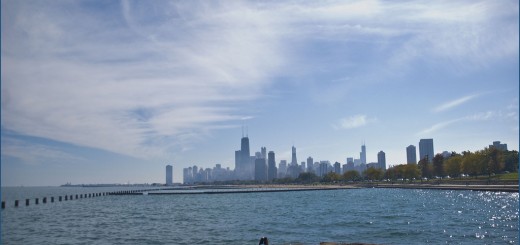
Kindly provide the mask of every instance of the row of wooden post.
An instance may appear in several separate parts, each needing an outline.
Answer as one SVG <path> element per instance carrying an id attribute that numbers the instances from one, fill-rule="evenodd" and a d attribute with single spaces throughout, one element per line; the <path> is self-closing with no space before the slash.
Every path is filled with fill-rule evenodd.
<path id="1" fill-rule="evenodd" d="M 60 203 L 63 199 L 64 200 L 66 201 L 70 199 L 71 200 L 78 199 L 96 197 L 110 195 L 132 195 L 139 194 L 146 191 L 151 191 L 149 190 L 128 190 L 126 191 L 122 191 L 106 192 L 96 193 L 80 194 L 72 195 L 58 196 L 58 200 Z M 1 201 L 1 209 L 5 209 L 6 205 L 5 201 Z M 29 206 L 30 202 L 30 199 L 25 199 L 25 206 Z M 19 200 L 15 200 L 14 205 L 14 207 L 19 207 Z M 47 197 L 44 197 L 41 199 L 43 204 L 47 203 Z M 35 198 L 34 202 L 35 206 L 39 204 L 39 198 Z M 50 201 L 52 204 L 55 200 L 55 197 L 50 197 Z"/>

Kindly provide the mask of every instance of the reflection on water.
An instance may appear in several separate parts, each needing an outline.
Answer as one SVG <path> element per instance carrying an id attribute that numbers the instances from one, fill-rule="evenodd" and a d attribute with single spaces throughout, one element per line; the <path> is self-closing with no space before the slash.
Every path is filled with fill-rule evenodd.
<path id="1" fill-rule="evenodd" d="M 227 194 L 215 195 L 164 195 L 108 196 L 42 205 L 7 209 L 2 212 L 2 244 L 89 244 L 93 243 L 112 244 L 257 244 L 260 237 L 267 236 L 272 244 L 287 244 L 291 243 L 318 244 L 323 241 L 380 243 L 385 244 L 460 243 L 464 244 L 487 243 L 518 243 L 518 193 L 424 190 L 382 189 L 358 189 L 350 190 Z"/>

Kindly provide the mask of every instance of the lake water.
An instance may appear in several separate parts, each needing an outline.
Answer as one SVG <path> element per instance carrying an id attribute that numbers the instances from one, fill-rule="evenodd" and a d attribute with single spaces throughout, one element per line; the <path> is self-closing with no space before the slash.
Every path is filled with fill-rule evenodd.
<path id="1" fill-rule="evenodd" d="M 231 194 L 102 196 L 100 197 L 35 205 L 31 199 L 31 206 L 26 207 L 24 201 L 20 202 L 21 207 L 16 208 L 8 201 L 6 209 L 2 210 L 1 217 L 2 244 L 257 244 L 261 236 L 269 237 L 270 244 L 318 244 L 323 241 L 392 244 L 518 244 L 518 213 L 519 193 L 430 190 L 384 189 L 351 189 L 343 190 Z M 92 192 L 84 188 L 6 188 L 2 187 L 3 200 L 14 200 L 19 193 L 35 195 L 38 191 L 50 195 L 54 193 L 75 194 Z M 106 191 L 94 187 L 94 192 Z"/>

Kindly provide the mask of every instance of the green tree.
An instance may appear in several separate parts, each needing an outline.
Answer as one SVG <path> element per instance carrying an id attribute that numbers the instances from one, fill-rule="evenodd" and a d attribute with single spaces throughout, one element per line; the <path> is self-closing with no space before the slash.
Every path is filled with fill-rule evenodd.
<path id="1" fill-rule="evenodd" d="M 404 170 L 403 177 L 403 178 L 410 179 L 410 180 L 416 178 L 414 179 L 420 178 L 421 175 L 419 167 L 415 164 L 404 164 L 406 165 L 401 165 Z"/>
<path id="2" fill-rule="evenodd" d="M 462 161 L 463 157 L 460 155 L 451 155 L 453 156 L 449 158 L 444 161 L 444 167 L 443 167 L 446 174 L 452 177 L 456 177 L 460 176 L 462 167 Z"/>
<path id="3" fill-rule="evenodd" d="M 397 175 L 397 170 L 394 165 L 393 167 L 388 168 L 385 172 L 384 176 L 387 180 L 388 179 L 394 180 L 398 178 Z"/>
<path id="4" fill-rule="evenodd" d="M 476 153 L 472 153 L 468 151 L 464 152 L 463 151 L 462 168 L 462 172 L 470 175 L 475 176 L 479 173 L 477 163 L 479 161 Z"/>
<path id="5" fill-rule="evenodd" d="M 491 174 L 500 173 L 498 172 L 502 169 L 501 165 L 502 161 L 502 151 L 501 151 L 494 147 L 492 147 L 486 150 L 487 155 L 488 161 L 487 160 L 488 166 L 487 171 L 489 176 L 491 176 Z"/>
<path id="6" fill-rule="evenodd" d="M 421 176 L 423 177 L 430 178 L 432 177 L 432 173 L 431 164 L 429 164 L 428 159 L 428 158 L 424 157 L 426 158 L 421 159 L 418 163 L 418 165 L 421 171 Z"/>
<path id="7" fill-rule="evenodd" d="M 372 180 L 380 180 L 383 176 L 384 173 L 382 169 L 378 168 L 375 168 L 371 167 L 369 168 L 363 172 L 363 175 L 366 176 L 367 179 Z"/>
<path id="8" fill-rule="evenodd" d="M 304 172 L 306 173 L 301 173 L 295 181 L 298 183 L 308 184 L 312 183 L 319 182 L 320 178 L 315 174 L 310 172 Z"/>
<path id="9" fill-rule="evenodd" d="M 357 181 L 361 179 L 361 177 L 358 171 L 354 170 L 349 170 L 343 174 L 343 179 L 347 181 Z"/>
<path id="10" fill-rule="evenodd" d="M 322 179 L 323 182 L 331 182 L 340 181 L 341 179 L 341 175 L 338 174 L 334 172 L 330 172 L 326 174 Z"/>
<path id="11" fill-rule="evenodd" d="M 519 171 L 518 170 L 519 157 L 518 152 L 518 151 L 512 150 L 514 151 L 508 151 L 504 152 L 503 160 L 504 162 L 504 171 L 515 172 Z"/>
<path id="12" fill-rule="evenodd" d="M 433 175 L 441 177 L 445 176 L 443 166 L 444 161 L 444 157 L 440 154 L 436 154 L 433 159 L 432 161 L 433 171 Z"/>

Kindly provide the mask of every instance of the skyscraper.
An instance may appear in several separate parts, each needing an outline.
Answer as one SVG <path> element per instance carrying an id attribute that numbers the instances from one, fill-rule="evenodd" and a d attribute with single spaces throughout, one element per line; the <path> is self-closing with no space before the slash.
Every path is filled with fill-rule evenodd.
<path id="1" fill-rule="evenodd" d="M 434 156 L 434 152 L 433 139 L 421 139 L 419 143 L 419 152 L 420 158 L 421 160 L 425 158 L 425 156 L 428 160 L 428 162 L 432 162 L 432 160 Z"/>
<path id="2" fill-rule="evenodd" d="M 277 170 L 275 160 L 275 154 L 273 151 L 269 151 L 268 156 L 268 180 L 270 181 L 276 178 L 277 178 Z"/>
<path id="3" fill-rule="evenodd" d="M 266 163 L 264 158 L 259 158 L 255 159 L 255 169 L 254 177 L 255 175 L 255 180 L 260 181 L 267 181 L 268 178 L 267 167 Z"/>
<path id="4" fill-rule="evenodd" d="M 338 174 L 341 174 L 341 164 L 339 162 L 335 162 L 334 165 L 334 172 Z"/>
<path id="5" fill-rule="evenodd" d="M 309 156 L 307 159 L 307 172 L 314 172 L 313 163 L 313 158 Z"/>
<path id="6" fill-rule="evenodd" d="M 261 153 L 263 158 L 266 159 L 267 159 L 267 154 L 266 147 L 261 147 Z"/>
<path id="7" fill-rule="evenodd" d="M 241 138 L 241 148 L 239 151 L 235 151 L 235 175 L 238 179 L 243 180 L 248 180 L 254 178 L 254 158 L 250 157 L 249 138 L 246 136 Z"/>
<path id="8" fill-rule="evenodd" d="M 298 165 L 296 155 L 296 149 L 293 145 L 292 147 L 292 156 L 291 165 L 295 166 Z"/>
<path id="9" fill-rule="evenodd" d="M 407 158 L 407 164 L 415 164 L 417 163 L 416 152 L 416 147 L 414 145 L 410 145 L 406 148 Z"/>
<path id="10" fill-rule="evenodd" d="M 367 163 L 366 158 L 366 147 L 364 143 L 363 144 L 361 147 L 360 158 L 361 164 L 365 164 Z"/>
<path id="11" fill-rule="evenodd" d="M 384 152 L 382 151 L 380 151 L 377 156 L 378 160 L 378 164 L 379 168 L 384 169 L 382 170 L 386 170 L 386 157 Z"/>
<path id="12" fill-rule="evenodd" d="M 278 174 L 279 178 L 284 178 L 286 176 L 287 172 L 287 161 L 285 160 L 281 160 L 279 164 L 278 170 Z"/>
<path id="13" fill-rule="evenodd" d="M 242 164 L 246 165 L 249 163 L 250 155 L 249 140 L 247 136 L 241 138 L 241 151 L 240 149 L 241 154 L 241 158 Z"/>
<path id="14" fill-rule="evenodd" d="M 173 167 L 170 165 L 166 165 L 166 185 L 170 186 L 173 185 L 173 176 L 172 178 L 173 171 Z"/>

